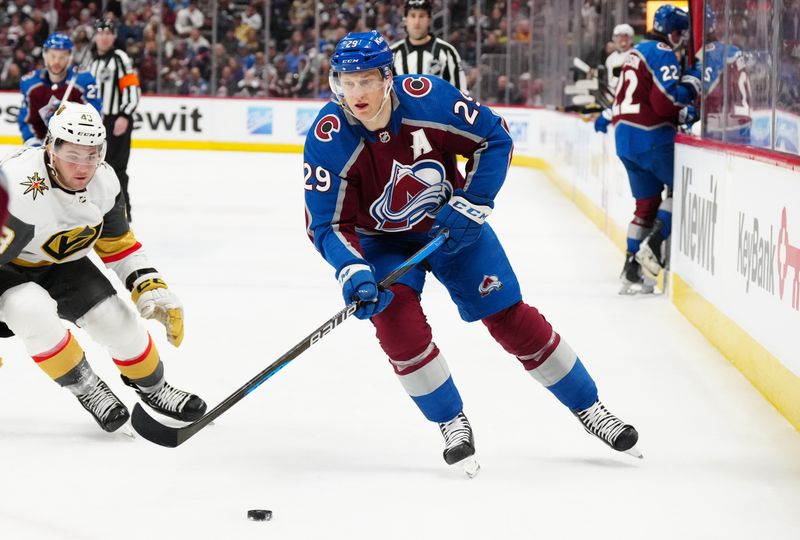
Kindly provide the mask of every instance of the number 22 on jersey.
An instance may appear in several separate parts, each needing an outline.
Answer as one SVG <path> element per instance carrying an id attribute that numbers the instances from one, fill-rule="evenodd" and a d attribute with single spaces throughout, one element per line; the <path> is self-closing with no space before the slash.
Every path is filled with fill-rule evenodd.
<path id="1" fill-rule="evenodd" d="M 640 104 L 633 102 L 634 94 L 638 85 L 638 77 L 636 71 L 628 69 L 623 71 L 622 79 L 618 84 L 615 102 L 612 107 L 612 115 L 616 116 L 628 114 L 638 114 L 640 111 Z M 617 103 L 620 92 L 624 92 L 624 97 L 621 102 Z"/>

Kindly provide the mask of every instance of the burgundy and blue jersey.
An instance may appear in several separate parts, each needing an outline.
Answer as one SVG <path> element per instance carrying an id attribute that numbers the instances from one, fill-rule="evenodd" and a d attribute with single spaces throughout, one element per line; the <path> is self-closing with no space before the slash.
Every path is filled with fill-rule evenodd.
<path id="1" fill-rule="evenodd" d="M 317 249 L 337 271 L 350 264 L 364 262 L 358 235 L 384 235 L 404 233 L 428 233 L 437 212 L 457 189 L 492 200 L 504 182 L 513 150 L 513 143 L 502 118 L 439 78 L 416 75 L 394 76 L 391 98 L 392 114 L 387 128 L 371 132 L 334 102 L 329 103 L 322 109 L 307 136 L 304 149 L 304 171 L 307 233 Z M 468 158 L 465 176 L 458 170 L 456 160 L 458 155 Z"/>
<path id="2" fill-rule="evenodd" d="M 738 47 L 713 40 L 704 47 L 703 64 L 703 80 L 705 96 L 704 111 L 705 131 L 714 138 L 723 139 L 723 131 L 726 131 L 725 139 L 730 142 L 748 143 L 751 123 L 751 94 L 749 78 L 747 73 L 746 62 L 742 52 Z"/>
<path id="3" fill-rule="evenodd" d="M 64 97 L 64 93 L 73 75 L 74 66 L 65 79 L 58 83 L 51 82 L 48 72 L 44 69 L 33 71 L 21 79 L 20 88 L 23 98 L 18 117 L 18 123 L 24 141 L 34 138 L 43 141 L 47 131 L 47 124 L 50 118 L 54 114 Z M 68 97 L 69 101 L 89 104 L 102 113 L 102 100 L 96 80 L 89 71 L 79 71 L 75 84 Z"/>
<path id="4" fill-rule="evenodd" d="M 673 142 L 678 123 L 678 112 L 691 103 L 693 98 L 688 88 L 680 84 L 682 73 L 681 65 L 674 51 L 668 44 L 658 40 L 648 40 L 637 45 L 627 57 L 621 71 L 612 108 L 617 154 L 622 157 L 635 157 L 656 147 Z"/>

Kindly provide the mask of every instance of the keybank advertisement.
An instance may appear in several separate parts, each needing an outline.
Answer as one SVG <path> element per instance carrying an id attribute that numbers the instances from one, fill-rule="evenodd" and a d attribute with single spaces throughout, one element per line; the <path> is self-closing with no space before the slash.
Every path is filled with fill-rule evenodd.
<path id="1" fill-rule="evenodd" d="M 698 148 L 676 145 L 675 192 L 673 206 L 672 261 L 673 270 L 695 290 L 736 323 L 796 374 L 800 376 L 800 230 L 800 175 L 796 171 L 737 156 L 729 156 Z"/>

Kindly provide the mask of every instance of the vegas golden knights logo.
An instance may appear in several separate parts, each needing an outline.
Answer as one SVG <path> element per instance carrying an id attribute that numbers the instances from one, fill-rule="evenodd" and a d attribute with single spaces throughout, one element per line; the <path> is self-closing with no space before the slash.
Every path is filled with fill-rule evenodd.
<path id="1" fill-rule="evenodd" d="M 51 236 L 43 245 L 42 250 L 57 261 L 61 261 L 80 251 L 90 247 L 98 237 L 102 229 L 102 223 L 95 226 L 90 226 L 75 228 L 68 231 L 59 232 Z"/>

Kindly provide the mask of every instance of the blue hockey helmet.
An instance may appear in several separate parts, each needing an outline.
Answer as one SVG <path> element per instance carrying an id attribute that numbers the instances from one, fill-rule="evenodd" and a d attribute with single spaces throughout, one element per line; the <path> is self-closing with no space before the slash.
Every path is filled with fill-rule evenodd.
<path id="1" fill-rule="evenodd" d="M 59 50 L 63 50 L 71 52 L 73 49 L 73 42 L 65 33 L 57 32 L 49 35 L 42 46 L 44 50 L 54 49 Z"/>
<path id="2" fill-rule="evenodd" d="M 336 73 L 364 71 L 372 69 L 380 69 L 383 76 L 392 70 L 393 55 L 385 39 L 376 31 L 359 33 L 355 32 L 349 33 L 338 43 L 330 61 L 331 71 Z"/>
<path id="3" fill-rule="evenodd" d="M 707 3 L 705 5 L 705 15 L 704 22 L 705 32 L 708 34 L 714 34 L 716 29 L 716 15 L 714 10 L 712 6 Z"/>
<path id="4" fill-rule="evenodd" d="M 687 12 L 673 5 L 668 4 L 659 7 L 654 16 L 653 23 L 653 30 L 668 37 L 673 48 L 678 48 L 684 44 L 688 39 L 689 19 Z M 680 40 L 676 43 L 672 38 L 672 32 L 680 32 L 681 36 Z"/>
<path id="5" fill-rule="evenodd" d="M 331 71 L 330 69 L 329 83 L 335 101 L 347 110 L 349 110 L 344 99 L 344 90 L 340 82 L 340 74 L 362 72 L 377 69 L 383 81 L 384 101 L 391 90 L 390 80 L 392 73 L 393 54 L 386 41 L 377 31 L 373 31 L 360 33 L 354 32 L 349 33 L 338 43 L 330 61 Z"/>

